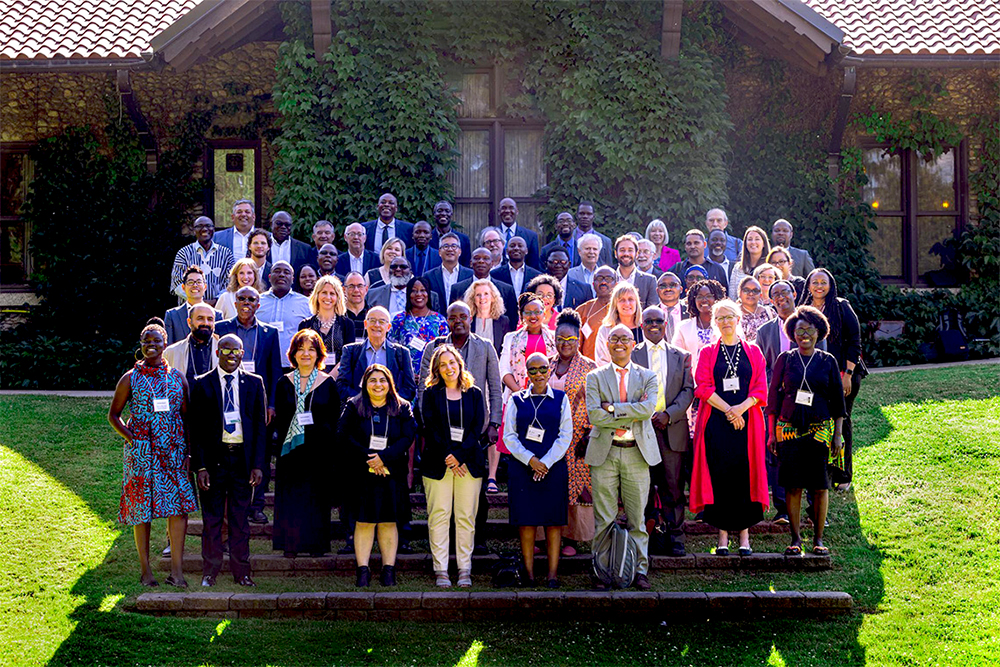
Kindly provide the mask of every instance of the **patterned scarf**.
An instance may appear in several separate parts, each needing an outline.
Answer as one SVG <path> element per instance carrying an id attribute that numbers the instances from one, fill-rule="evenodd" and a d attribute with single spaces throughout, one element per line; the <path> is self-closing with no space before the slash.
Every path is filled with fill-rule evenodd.
<path id="1" fill-rule="evenodd" d="M 289 453 L 304 442 L 304 427 L 298 421 L 298 415 L 305 412 L 305 398 L 312 391 L 315 381 L 318 376 L 319 366 L 315 366 L 309 376 L 305 390 L 301 392 L 301 376 L 298 367 L 293 372 L 292 382 L 296 395 L 296 409 L 292 419 L 281 449 L 281 457 Z"/>
<path id="2" fill-rule="evenodd" d="M 844 458 L 844 450 L 843 446 L 835 457 L 832 451 L 832 443 L 835 427 L 833 418 L 810 425 L 801 431 L 791 424 L 779 419 L 777 423 L 776 435 L 778 442 L 782 442 L 812 435 L 816 441 L 826 446 L 830 450 L 828 465 L 843 471 L 845 463 Z"/>

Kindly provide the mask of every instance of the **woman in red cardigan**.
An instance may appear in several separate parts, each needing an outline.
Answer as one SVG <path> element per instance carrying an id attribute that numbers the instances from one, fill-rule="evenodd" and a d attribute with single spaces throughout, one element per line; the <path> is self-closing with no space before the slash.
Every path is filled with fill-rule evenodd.
<path id="1" fill-rule="evenodd" d="M 695 430 L 694 461 L 691 484 L 690 508 L 692 512 L 704 511 L 704 521 L 719 528 L 717 555 L 729 555 L 729 532 L 739 532 L 739 554 L 743 556 L 752 554 L 749 542 L 749 527 L 761 521 L 769 503 L 765 464 L 765 422 L 762 410 L 766 403 L 767 391 L 765 361 L 758 347 L 742 339 L 739 325 L 741 316 L 740 306 L 728 298 L 714 304 L 712 315 L 721 335 L 719 341 L 702 348 L 697 366 L 695 395 L 700 401 Z"/>

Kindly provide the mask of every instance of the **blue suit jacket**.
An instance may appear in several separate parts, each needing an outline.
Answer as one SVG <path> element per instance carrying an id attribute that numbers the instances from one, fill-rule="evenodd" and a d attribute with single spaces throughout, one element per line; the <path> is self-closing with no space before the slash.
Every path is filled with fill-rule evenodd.
<path id="1" fill-rule="evenodd" d="M 461 255 L 459 259 L 459 264 L 467 268 L 471 266 L 471 253 L 472 251 L 470 238 L 466 235 L 458 230 L 452 229 L 452 232 L 458 236 L 461 248 Z M 439 248 L 439 235 L 436 227 L 432 229 L 431 247 L 436 249 Z"/>
<path id="2" fill-rule="evenodd" d="M 189 415 L 192 465 L 193 470 L 208 468 L 210 476 L 224 460 L 221 436 L 223 428 L 223 397 L 222 386 L 217 370 L 213 370 L 196 377 L 191 387 L 191 398 Z M 262 470 L 266 462 L 266 404 L 262 377 L 237 369 L 240 420 L 244 441 L 242 446 L 248 471 L 254 469 Z"/>
<path id="3" fill-rule="evenodd" d="M 539 246 L 539 241 L 537 233 L 517 223 L 516 232 L 513 236 L 518 236 L 524 239 L 528 248 L 528 252 L 524 262 L 537 270 L 541 270 Z M 506 231 L 503 225 L 501 224 L 495 227 L 500 233 L 503 240 L 506 244 Z M 505 261 L 507 260 L 506 251 L 504 254 Z"/>
<path id="4" fill-rule="evenodd" d="M 343 278 L 350 272 L 351 268 L 350 256 L 348 251 L 344 251 L 338 255 L 338 262 L 335 269 L 337 275 Z M 366 249 L 363 254 L 362 259 L 363 266 L 362 275 L 373 268 L 378 268 L 381 264 L 379 260 L 378 255 Z"/>
<path id="5" fill-rule="evenodd" d="M 406 250 L 406 257 L 410 264 L 414 276 L 419 277 L 423 276 L 428 271 L 441 265 L 441 259 L 437 249 L 429 246 L 426 251 L 425 264 L 421 271 L 417 271 L 416 260 L 417 247 L 413 247 Z"/>
<path id="6" fill-rule="evenodd" d="M 395 221 L 395 235 L 402 240 L 407 248 L 413 246 L 412 237 L 413 224 L 409 222 L 397 218 Z M 370 251 L 375 251 L 374 244 L 376 230 L 377 220 L 370 220 L 361 224 L 366 230 L 367 236 L 365 246 Z"/>
<path id="7" fill-rule="evenodd" d="M 567 281 L 565 293 L 563 297 L 563 308 L 570 308 L 577 309 L 579 305 L 593 298 L 591 295 L 591 289 L 583 283 L 568 278 Z"/>
<path id="8" fill-rule="evenodd" d="M 188 336 L 191 332 L 188 322 L 188 311 L 186 303 L 171 309 L 167 310 L 164 316 L 164 322 L 167 335 L 167 344 L 168 346 Z M 223 320 L 222 312 L 215 310 L 215 320 L 217 323 Z"/>
<path id="9" fill-rule="evenodd" d="M 505 263 L 489 272 L 494 279 L 513 286 L 513 282 L 509 263 Z M 541 274 L 541 272 L 525 264 L 524 269 L 524 280 L 522 286 L 522 292 L 526 290 L 527 286 L 534 277 Z"/>
<path id="10" fill-rule="evenodd" d="M 216 232 L 213 238 L 213 242 L 226 247 L 231 251 L 233 250 L 233 239 L 234 227 L 227 227 Z M 233 256 L 236 261 L 242 258 Z"/>
<path id="11" fill-rule="evenodd" d="M 432 290 L 438 295 L 439 302 L 447 307 L 450 303 L 450 294 L 445 293 L 445 289 L 443 277 L 443 266 L 439 266 L 425 273 L 424 277 L 430 285 Z M 473 277 L 473 273 L 471 269 L 459 266 L 459 277 L 456 284 L 461 282 L 466 279 Z"/>
<path id="12" fill-rule="evenodd" d="M 277 329 L 267 324 L 258 321 L 258 341 L 253 354 L 254 372 L 263 378 L 266 393 L 267 407 L 274 407 L 275 393 L 278 380 L 282 374 L 281 354 Z M 231 333 L 235 334 L 238 327 L 237 317 L 229 320 L 225 320 L 217 324 L 215 331 L 220 337 Z"/>
<path id="13" fill-rule="evenodd" d="M 541 248 L 540 253 L 541 262 L 544 264 L 547 260 L 548 254 L 555 249 L 565 250 L 561 239 L 557 238 Z M 577 242 L 575 238 L 570 240 L 570 244 L 572 248 L 571 262 L 570 267 L 579 265 L 581 261 L 578 250 L 576 246 Z"/>
<path id="14" fill-rule="evenodd" d="M 368 366 L 365 349 L 368 344 L 367 339 L 343 346 L 337 385 L 341 401 L 345 402 L 360 392 L 362 378 Z M 413 402 L 416 394 L 416 388 L 409 349 L 405 346 L 387 341 L 384 344 L 387 366 L 392 374 L 397 392 L 400 396 L 408 401 Z"/>

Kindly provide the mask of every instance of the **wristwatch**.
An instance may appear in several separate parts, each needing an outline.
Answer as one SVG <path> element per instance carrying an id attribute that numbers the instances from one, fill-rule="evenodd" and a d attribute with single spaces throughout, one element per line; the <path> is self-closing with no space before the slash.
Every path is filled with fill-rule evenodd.
<path id="1" fill-rule="evenodd" d="M 853 375 L 854 371 L 853 369 L 845 368 L 845 369 L 844 373 L 847 375 Z"/>
<path id="2" fill-rule="evenodd" d="M 612 414 L 614 414 L 615 411 L 614 406 L 613 404 L 609 404 L 607 408 L 607 411 Z"/>

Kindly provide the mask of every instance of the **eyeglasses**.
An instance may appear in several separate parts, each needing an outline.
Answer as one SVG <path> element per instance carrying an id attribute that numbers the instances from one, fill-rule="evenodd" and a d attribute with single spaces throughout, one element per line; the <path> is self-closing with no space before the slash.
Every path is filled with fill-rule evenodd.
<path id="1" fill-rule="evenodd" d="M 345 289 L 350 290 L 359 290 L 363 289 L 364 285 L 362 284 L 352 284 L 348 285 L 345 285 Z"/>
<path id="2" fill-rule="evenodd" d="M 678 289 L 682 286 L 676 282 L 671 282 L 669 283 L 663 283 L 658 285 L 658 289 Z"/>
<path id="3" fill-rule="evenodd" d="M 185 285 L 192 286 L 202 286 L 207 285 L 205 281 L 201 279 L 193 279 L 185 281 Z"/>
<path id="4" fill-rule="evenodd" d="M 595 282 L 602 283 L 611 282 L 615 280 L 614 276 L 601 275 L 593 277 Z"/>
<path id="5" fill-rule="evenodd" d="M 541 375 L 546 373 L 550 370 L 548 366 L 542 366 L 540 367 L 535 367 L 527 369 L 527 374 L 532 375 Z"/>
<path id="6" fill-rule="evenodd" d="M 560 343 L 570 343 L 575 342 L 579 340 L 579 336 L 557 336 L 556 341 Z"/>
<path id="7" fill-rule="evenodd" d="M 657 325 L 657 324 L 661 325 L 665 323 L 665 319 L 657 318 L 648 318 L 643 320 L 643 324 L 648 325 Z"/>
<path id="8" fill-rule="evenodd" d="M 544 314 L 542 310 L 525 310 L 522 314 L 526 317 L 539 317 Z"/>
<path id="9" fill-rule="evenodd" d="M 631 336 L 612 336 L 607 339 L 610 344 L 626 344 L 632 342 L 634 342 L 634 338 Z"/>
<path id="10" fill-rule="evenodd" d="M 811 336 L 818 335 L 818 329 L 811 327 L 807 327 L 799 328 L 797 327 L 793 333 L 797 336 L 801 334 Z"/>
<path id="11" fill-rule="evenodd" d="M 440 246 L 440 249 L 445 250 L 450 250 L 459 249 L 460 245 L 453 243 L 448 243 Z"/>
<path id="12" fill-rule="evenodd" d="M 784 260 L 775 260 L 770 263 L 776 266 L 781 266 L 786 265 L 790 262 L 786 259 L 782 259 Z"/>
<path id="13" fill-rule="evenodd" d="M 730 323 L 740 319 L 735 316 L 731 315 L 723 315 L 725 316 L 720 316 L 716 318 L 716 322 L 723 323 Z"/>
<path id="14" fill-rule="evenodd" d="M 344 235 L 347 237 L 359 237 L 366 236 L 366 232 L 358 231 L 351 231 L 353 232 L 348 232 Z"/>
<path id="15" fill-rule="evenodd" d="M 367 324 L 376 325 L 374 324 L 385 326 L 389 326 L 390 324 L 389 320 L 383 318 L 381 319 L 366 319 Z"/>
<path id="16" fill-rule="evenodd" d="M 394 272 L 399 271 L 404 271 L 408 269 L 408 265 L 404 264 L 394 264 L 390 266 L 390 270 Z"/>
<path id="17" fill-rule="evenodd" d="M 551 302 L 555 300 L 555 296 L 551 294 L 537 294 L 536 292 L 536 296 L 538 296 L 542 300 Z"/>
<path id="18" fill-rule="evenodd" d="M 242 302 L 255 303 L 258 301 L 258 297 L 252 296 L 237 296 L 235 300 L 238 302 Z"/>
<path id="19" fill-rule="evenodd" d="M 745 288 L 741 290 L 743 294 L 754 295 L 758 295 L 762 294 L 760 289 L 752 288 Z"/>
<path id="20" fill-rule="evenodd" d="M 225 356 L 242 356 L 245 350 L 241 349 L 230 349 L 218 347 L 220 348 L 217 348 L 220 355 Z"/>

